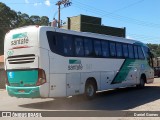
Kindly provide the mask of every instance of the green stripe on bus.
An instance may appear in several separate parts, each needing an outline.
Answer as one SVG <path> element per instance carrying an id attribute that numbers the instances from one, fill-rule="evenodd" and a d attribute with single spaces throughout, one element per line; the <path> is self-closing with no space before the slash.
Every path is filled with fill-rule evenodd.
<path id="1" fill-rule="evenodd" d="M 126 80 L 126 78 L 128 75 L 130 71 L 133 67 L 132 65 L 134 64 L 136 60 L 132 59 L 126 59 L 122 65 L 119 71 L 116 75 L 111 84 L 121 83 Z"/>
<path id="2" fill-rule="evenodd" d="M 23 33 L 14 34 L 12 37 L 12 39 L 23 38 L 27 37 L 27 32 Z"/>
<path id="3" fill-rule="evenodd" d="M 81 64 L 81 60 L 70 59 L 69 62 L 69 64 Z"/>

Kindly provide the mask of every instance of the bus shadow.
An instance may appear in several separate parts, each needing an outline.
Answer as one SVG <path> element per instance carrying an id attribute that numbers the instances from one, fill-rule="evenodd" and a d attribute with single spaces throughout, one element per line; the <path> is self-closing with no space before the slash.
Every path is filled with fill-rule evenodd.
<path id="1" fill-rule="evenodd" d="M 143 89 L 138 89 L 134 87 L 126 88 L 122 88 L 114 90 L 98 93 L 95 99 L 91 100 L 86 100 L 79 96 L 75 96 L 72 98 L 68 98 L 53 100 L 42 102 L 28 104 L 18 105 L 21 107 L 34 109 L 45 110 L 126 110 L 131 109 L 144 104 L 160 99 L 160 93 L 159 95 L 160 87 L 154 86 L 147 86 Z"/>

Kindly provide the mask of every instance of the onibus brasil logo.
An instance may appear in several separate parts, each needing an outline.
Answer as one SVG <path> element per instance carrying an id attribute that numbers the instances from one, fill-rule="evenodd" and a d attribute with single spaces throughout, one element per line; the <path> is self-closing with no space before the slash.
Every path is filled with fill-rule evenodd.
<path id="1" fill-rule="evenodd" d="M 81 60 L 70 59 L 69 61 L 68 70 L 82 70 L 83 68 L 82 63 L 81 65 Z"/>

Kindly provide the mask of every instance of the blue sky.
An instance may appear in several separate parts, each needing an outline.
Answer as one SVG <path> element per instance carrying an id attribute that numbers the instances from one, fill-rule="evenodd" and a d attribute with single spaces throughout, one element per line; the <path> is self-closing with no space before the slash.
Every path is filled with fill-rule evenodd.
<path id="1" fill-rule="evenodd" d="M 120 27 L 126 27 L 126 31 L 127 35 L 125 35 L 129 38 L 134 39 L 141 41 L 145 43 L 153 43 L 160 44 L 160 17 L 159 13 L 160 9 L 160 0 L 69 0 L 72 1 L 72 6 L 66 8 L 62 8 L 61 13 L 61 20 L 66 21 L 68 16 L 69 17 L 76 16 L 82 14 L 99 17 L 103 18 L 102 19 L 102 24 L 107 26 Z M 3 2 L 13 10 L 22 12 L 23 13 L 28 13 L 26 14 L 31 15 L 48 16 L 50 20 L 51 21 L 55 15 L 56 19 L 58 17 L 57 13 L 58 7 L 54 4 L 59 0 L 0 0 L 0 2 Z"/>

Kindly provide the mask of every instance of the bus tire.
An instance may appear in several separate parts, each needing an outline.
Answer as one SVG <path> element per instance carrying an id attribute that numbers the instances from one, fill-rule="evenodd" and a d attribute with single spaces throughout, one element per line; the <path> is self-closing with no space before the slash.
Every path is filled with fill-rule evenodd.
<path id="1" fill-rule="evenodd" d="M 85 87 L 85 94 L 84 92 L 85 98 L 86 98 L 90 100 L 94 98 L 96 94 L 96 83 L 90 80 L 91 81 L 87 81 Z"/>
<path id="2" fill-rule="evenodd" d="M 137 85 L 137 88 L 144 88 L 145 86 L 145 84 L 146 78 L 143 74 L 140 79 L 140 84 Z"/>

